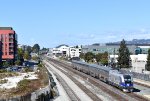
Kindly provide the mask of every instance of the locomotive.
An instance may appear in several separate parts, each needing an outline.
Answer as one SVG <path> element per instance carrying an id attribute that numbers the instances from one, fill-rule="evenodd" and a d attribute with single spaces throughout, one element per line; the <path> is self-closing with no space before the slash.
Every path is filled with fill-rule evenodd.
<path id="1" fill-rule="evenodd" d="M 87 74 L 98 79 L 99 79 L 104 82 L 111 85 L 116 87 L 120 89 L 125 92 L 132 92 L 133 90 L 133 79 L 132 75 L 128 74 L 124 74 L 120 72 L 117 70 L 111 68 L 111 67 L 93 64 L 89 64 L 85 62 L 80 61 L 72 60 L 72 65 L 73 69 L 75 69 L 82 72 Z"/>

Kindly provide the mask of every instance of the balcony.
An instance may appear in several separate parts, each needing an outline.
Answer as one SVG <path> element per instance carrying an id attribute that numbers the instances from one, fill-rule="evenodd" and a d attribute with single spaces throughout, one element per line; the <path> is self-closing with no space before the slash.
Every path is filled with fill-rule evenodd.
<path id="1" fill-rule="evenodd" d="M 13 52 L 9 52 L 9 55 L 14 55 L 14 53 Z"/>
<path id="2" fill-rule="evenodd" d="M 9 45 L 10 48 L 13 48 L 15 46 L 13 45 Z"/>
<path id="3" fill-rule="evenodd" d="M 9 43 L 13 43 L 14 41 L 13 40 L 9 40 Z"/>
<path id="4" fill-rule="evenodd" d="M 14 52 L 14 50 L 13 49 L 9 49 L 9 52 Z"/>
<path id="5" fill-rule="evenodd" d="M 9 34 L 9 38 L 11 39 L 15 37 L 14 36 L 13 34 Z"/>

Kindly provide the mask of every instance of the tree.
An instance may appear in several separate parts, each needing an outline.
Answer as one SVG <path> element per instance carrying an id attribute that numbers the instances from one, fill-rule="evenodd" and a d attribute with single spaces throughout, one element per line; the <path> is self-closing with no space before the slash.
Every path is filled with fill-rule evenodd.
<path id="1" fill-rule="evenodd" d="M 17 59 L 23 61 L 23 59 L 24 51 L 20 48 L 18 48 L 18 50 Z"/>
<path id="2" fill-rule="evenodd" d="M 76 47 L 75 45 L 75 48 L 79 48 L 78 44 Z"/>
<path id="3" fill-rule="evenodd" d="M 38 56 L 33 56 L 32 59 L 33 60 L 37 61 L 39 58 Z"/>
<path id="4" fill-rule="evenodd" d="M 85 55 L 85 61 L 88 62 L 93 60 L 94 58 L 94 54 L 91 52 L 87 52 Z"/>
<path id="5" fill-rule="evenodd" d="M 108 65 L 108 53 L 106 52 L 102 54 L 101 59 L 101 63 L 104 65 Z"/>
<path id="6" fill-rule="evenodd" d="M 32 47 L 32 51 L 36 53 L 39 53 L 40 47 L 38 44 L 36 44 Z"/>
<path id="7" fill-rule="evenodd" d="M 126 47 L 125 40 L 123 39 L 120 44 L 119 52 L 118 57 L 118 64 L 119 68 L 130 68 L 131 67 L 130 64 L 130 54 L 128 48 Z"/>
<path id="8" fill-rule="evenodd" d="M 3 63 L 4 68 L 5 67 L 9 67 L 10 66 L 10 62 L 6 61 L 4 62 Z"/>
<path id="9" fill-rule="evenodd" d="M 82 59 L 84 59 L 85 55 L 84 53 L 80 53 L 80 56 L 78 56 Z"/>
<path id="10" fill-rule="evenodd" d="M 15 65 L 19 65 L 18 66 L 22 64 L 20 60 L 16 60 L 18 61 L 15 61 Z"/>
<path id="11" fill-rule="evenodd" d="M 43 47 L 41 50 L 43 51 L 47 51 L 48 49 Z"/>
<path id="12" fill-rule="evenodd" d="M 24 55 L 24 51 L 20 48 L 18 48 L 17 59 L 18 60 L 22 61 L 21 62 L 21 65 L 24 61 L 23 57 Z"/>
<path id="13" fill-rule="evenodd" d="M 148 51 L 147 61 L 146 68 L 144 68 L 148 71 L 150 71 L 150 48 Z"/>
<path id="14" fill-rule="evenodd" d="M 26 51 L 30 53 L 32 52 L 32 47 L 31 46 L 27 46 L 27 47 Z"/>
<path id="15" fill-rule="evenodd" d="M 30 59 L 30 55 L 29 52 L 25 52 L 24 55 L 24 59 L 29 60 Z"/>
<path id="16" fill-rule="evenodd" d="M 95 55 L 95 60 L 96 58 L 97 63 L 101 61 L 102 57 L 102 53 L 99 53 Z"/>

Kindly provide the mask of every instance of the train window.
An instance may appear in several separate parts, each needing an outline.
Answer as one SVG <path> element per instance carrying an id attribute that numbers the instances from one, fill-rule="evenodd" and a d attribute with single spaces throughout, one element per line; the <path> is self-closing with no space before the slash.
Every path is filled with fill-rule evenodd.
<path id="1" fill-rule="evenodd" d="M 131 81 L 131 76 L 129 75 L 124 75 L 124 81 L 128 83 L 132 82 Z"/>
<path id="2" fill-rule="evenodd" d="M 131 76 L 129 75 L 124 75 L 124 79 L 129 80 L 131 80 Z"/>

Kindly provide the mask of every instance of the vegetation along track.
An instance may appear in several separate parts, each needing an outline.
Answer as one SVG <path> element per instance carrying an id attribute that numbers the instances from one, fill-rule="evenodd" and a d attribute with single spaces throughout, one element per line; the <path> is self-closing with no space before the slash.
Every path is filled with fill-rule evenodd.
<path id="1" fill-rule="evenodd" d="M 130 101 L 128 100 L 133 101 L 147 101 L 149 100 L 145 98 L 145 97 L 137 95 L 138 94 L 132 93 L 125 93 L 117 89 L 116 88 L 106 84 L 100 81 L 99 80 L 88 75 L 73 69 L 70 65 L 67 64 L 56 60 L 50 59 L 49 60 L 53 62 L 54 62 L 54 63 L 59 65 L 69 70 L 78 75 L 84 79 L 87 79 L 88 77 L 89 82 L 98 87 L 102 90 L 107 93 L 114 98 L 118 100 L 122 99 L 120 100 L 125 101 Z"/>
<path id="2" fill-rule="evenodd" d="M 78 81 L 69 74 L 65 72 L 56 65 L 53 63 L 51 63 L 52 65 L 66 75 L 80 88 L 82 90 L 94 101 L 103 101 L 95 94 L 94 94 L 88 89 Z"/>

